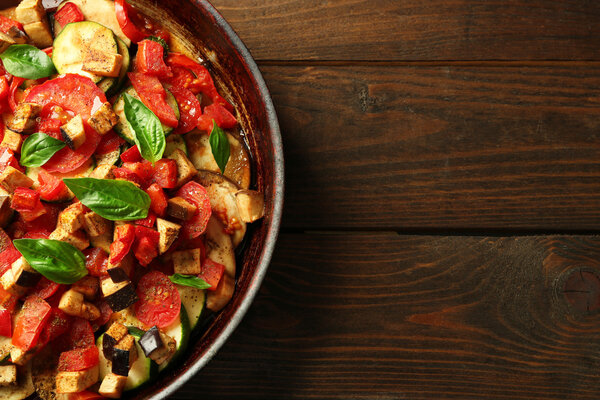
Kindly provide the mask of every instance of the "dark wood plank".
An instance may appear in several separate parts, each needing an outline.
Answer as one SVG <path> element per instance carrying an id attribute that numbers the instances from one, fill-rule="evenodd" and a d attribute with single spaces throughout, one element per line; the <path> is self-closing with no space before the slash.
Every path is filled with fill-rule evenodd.
<path id="1" fill-rule="evenodd" d="M 430 399 L 435 398 L 492 399 L 600 399 L 600 317 L 597 308 L 588 313 L 584 308 L 571 306 L 563 296 L 564 283 L 572 271 L 577 278 L 582 272 L 596 278 L 596 292 L 585 294 L 592 305 L 599 299 L 600 237 L 513 237 L 509 238 L 406 236 L 383 234 L 282 234 L 272 265 L 258 297 L 242 324 L 213 361 L 178 393 L 176 399 L 216 398 L 221 399 L 389 399 Z"/>
<path id="2" fill-rule="evenodd" d="M 594 65 L 567 67 L 476 67 L 472 66 L 370 67 L 262 67 L 275 102 L 282 129 L 286 161 L 286 199 L 284 226 L 293 228 L 460 229 L 508 229 L 559 230 L 598 229 L 600 222 L 600 69 Z"/>
<path id="3" fill-rule="evenodd" d="M 354 0 L 310 1 L 265 0 L 261 1 L 216 0 L 212 2 L 232 25 L 258 60 L 490 60 L 598 59 L 600 44 L 600 3 L 596 1 L 568 0 L 525 0 L 503 1 L 475 0 L 435 0 L 431 1 L 411 0 L 371 0 L 367 2 Z"/>

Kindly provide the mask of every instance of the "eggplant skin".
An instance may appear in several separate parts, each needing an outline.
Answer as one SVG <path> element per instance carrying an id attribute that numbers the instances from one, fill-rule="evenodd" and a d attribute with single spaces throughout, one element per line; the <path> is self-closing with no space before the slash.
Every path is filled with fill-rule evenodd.
<path id="1" fill-rule="evenodd" d="M 114 347 L 117 343 L 117 341 L 111 336 L 105 333 L 103 338 L 102 341 L 102 348 L 104 357 L 108 360 L 112 360 L 112 358 Z"/>
<path id="2" fill-rule="evenodd" d="M 132 283 L 130 283 L 113 293 L 105 297 L 105 299 L 108 304 L 114 312 L 120 311 L 130 306 L 139 300 L 134 287 Z"/>
<path id="3" fill-rule="evenodd" d="M 160 336 L 160 333 L 157 327 L 158 326 L 154 326 L 147 331 L 146 331 L 144 335 L 140 338 L 138 342 L 144 353 L 146 357 L 149 357 L 150 353 L 158 349 L 163 348 L 164 344 Z"/>
<path id="4" fill-rule="evenodd" d="M 38 273 L 25 270 L 22 270 L 20 275 L 16 282 L 17 285 L 24 287 L 35 287 L 41 278 L 41 274 Z"/>
<path id="5" fill-rule="evenodd" d="M 114 347 L 112 355 L 112 372 L 117 375 L 128 376 L 129 371 L 131 366 L 129 365 L 130 359 L 130 351 L 121 349 L 115 348 Z"/>
<path id="6" fill-rule="evenodd" d="M 107 270 L 108 273 L 112 280 L 116 283 L 125 281 L 129 279 L 128 275 L 126 273 L 122 268 L 116 267 L 115 268 L 111 268 Z"/>

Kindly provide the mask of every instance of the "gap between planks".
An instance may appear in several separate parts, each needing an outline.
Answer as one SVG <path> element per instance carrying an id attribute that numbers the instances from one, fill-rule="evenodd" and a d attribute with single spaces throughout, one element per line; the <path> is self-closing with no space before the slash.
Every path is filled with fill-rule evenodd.
<path id="1" fill-rule="evenodd" d="M 471 236 L 500 237 L 552 236 L 596 236 L 600 235 L 600 229 L 590 230 L 563 230 L 541 229 L 517 229 L 495 228 L 459 228 L 455 229 L 435 228 L 392 228 L 388 227 L 382 228 L 344 228 L 328 227 L 316 229 L 293 228 L 285 227 L 280 229 L 280 235 L 291 234 L 328 235 L 388 235 L 411 236 L 434 236 L 463 237 Z"/>
<path id="2" fill-rule="evenodd" d="M 259 59 L 255 62 L 260 66 L 338 66 L 342 67 L 351 66 L 396 66 L 400 67 L 407 66 L 422 66 L 427 67 L 434 66 L 454 66 L 485 67 L 579 67 L 583 66 L 600 67 L 600 61 L 586 60 L 574 60 L 570 61 L 558 60 L 546 60 L 542 61 L 530 60 L 510 60 L 512 61 L 500 60 L 466 61 L 440 60 L 434 61 L 418 60 L 414 61 L 380 60 L 297 60 L 261 60 Z"/>

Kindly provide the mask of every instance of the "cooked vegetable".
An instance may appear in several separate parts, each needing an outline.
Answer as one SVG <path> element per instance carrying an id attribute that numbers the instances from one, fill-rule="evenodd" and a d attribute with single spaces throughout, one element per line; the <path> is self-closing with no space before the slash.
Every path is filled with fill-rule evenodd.
<path id="1" fill-rule="evenodd" d="M 105 277 L 101 283 L 101 289 L 105 300 L 113 311 L 120 311 L 130 306 L 138 301 L 138 297 L 135 289 L 133 285 L 130 281 L 125 281 L 116 283 L 109 277 Z"/>

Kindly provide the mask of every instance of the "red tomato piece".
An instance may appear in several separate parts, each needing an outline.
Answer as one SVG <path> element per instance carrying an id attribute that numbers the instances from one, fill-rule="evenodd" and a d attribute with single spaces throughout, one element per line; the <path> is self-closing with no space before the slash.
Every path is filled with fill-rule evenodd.
<path id="1" fill-rule="evenodd" d="M 165 63 L 164 58 L 164 49 L 160 43 L 152 40 L 144 40 L 138 43 L 138 49 L 135 61 L 135 71 L 149 75 L 164 78 L 172 76 L 170 69 Z"/>
<path id="2" fill-rule="evenodd" d="M 122 168 L 125 168 L 136 174 L 144 183 L 144 187 L 148 186 L 148 182 L 149 182 L 154 172 L 153 168 L 152 163 L 146 160 L 142 160 L 144 161 L 131 163 L 127 162 L 122 164 Z"/>
<path id="3" fill-rule="evenodd" d="M 86 122 L 95 110 L 107 101 L 104 93 L 91 79 L 75 74 L 66 74 L 54 79 L 50 80 L 41 85 L 34 87 L 25 98 L 25 101 L 37 104 L 44 106 L 51 105 L 59 106 L 65 110 L 81 115 Z"/>
<path id="4" fill-rule="evenodd" d="M 180 113 L 179 126 L 171 133 L 176 134 L 185 134 L 193 129 L 198 125 L 198 121 L 202 111 L 200 103 L 194 93 L 187 89 L 173 86 L 169 89 L 177 101 Z"/>
<path id="5" fill-rule="evenodd" d="M 47 231 L 27 231 L 23 236 L 23 238 L 36 239 L 48 239 L 50 235 L 53 232 Z"/>
<path id="6" fill-rule="evenodd" d="M 14 246 L 12 241 L 3 229 L 0 229 L 0 275 L 3 275 L 10 267 L 12 263 L 22 256 Z"/>
<path id="7" fill-rule="evenodd" d="M 17 77 L 13 77 L 12 80 L 9 90 L 9 97 L 8 99 L 10 108 L 14 114 L 17 107 L 18 102 L 16 98 L 17 90 L 19 87 L 25 80 L 24 78 Z"/>
<path id="8" fill-rule="evenodd" d="M 85 266 L 89 273 L 93 276 L 100 277 L 107 276 L 108 260 L 108 255 L 103 249 L 99 248 L 92 247 L 84 250 L 83 253 L 86 258 L 86 262 Z"/>
<path id="9" fill-rule="evenodd" d="M 12 320 L 11 311 L 7 309 L 1 308 L 0 309 L 0 336 L 11 337 L 12 335 Z"/>
<path id="10" fill-rule="evenodd" d="M 130 170 L 126 168 L 120 167 L 121 168 L 116 168 L 112 171 L 115 178 L 116 179 L 120 179 L 129 181 L 134 183 L 142 187 L 146 187 L 146 182 L 143 182 L 139 176 Z"/>
<path id="11" fill-rule="evenodd" d="M 67 187 L 64 182 L 60 179 L 49 173 L 41 167 L 38 176 L 38 180 L 40 184 L 39 189 L 40 195 L 43 200 L 48 201 L 60 201 L 69 197 L 69 191 Z"/>
<path id="12" fill-rule="evenodd" d="M 26 211 L 24 210 L 19 212 L 20 216 L 24 221 L 29 222 L 36 220 L 41 217 L 48 213 L 46 206 L 40 202 L 38 203 L 34 209 L 30 211 Z"/>
<path id="13" fill-rule="evenodd" d="M 136 225 L 140 225 L 148 228 L 152 228 L 154 225 L 156 221 L 157 215 L 151 210 L 149 210 L 148 215 L 148 217 L 144 219 L 135 220 L 134 222 Z"/>
<path id="14" fill-rule="evenodd" d="M 80 167 L 87 162 L 94 153 L 101 140 L 101 136 L 95 130 L 85 123 L 84 124 L 86 139 L 84 143 L 77 149 L 73 150 L 67 146 L 55 153 L 49 161 L 44 164 L 45 169 L 50 172 L 59 172 L 64 173 L 72 171 Z"/>
<path id="15" fill-rule="evenodd" d="M 146 193 L 150 196 L 151 202 L 150 208 L 157 216 L 161 217 L 165 215 L 166 209 L 168 204 L 168 200 L 166 195 L 161 187 L 158 184 L 154 183 L 146 189 Z"/>
<path id="16" fill-rule="evenodd" d="M 115 0 L 115 8 L 117 20 L 122 31 L 132 42 L 136 43 L 142 41 L 147 35 L 139 28 L 134 24 L 130 17 L 133 12 L 132 7 L 124 0 Z"/>
<path id="17" fill-rule="evenodd" d="M 112 130 L 102 136 L 102 139 L 95 152 L 95 154 L 99 155 L 103 155 L 117 150 L 125 141 Z"/>
<path id="18" fill-rule="evenodd" d="M 120 225 L 115 228 L 115 235 L 116 239 L 111 244 L 110 248 L 110 252 L 109 263 L 115 265 L 125 257 L 129 252 L 133 244 L 135 237 L 135 233 L 136 231 L 134 226 L 130 224 L 126 224 L 124 225 Z"/>
<path id="19" fill-rule="evenodd" d="M 219 283 L 223 276 L 225 269 L 224 265 L 207 258 L 203 263 L 201 273 L 197 276 L 202 279 L 212 286 L 208 290 L 212 291 L 216 290 Z"/>
<path id="20" fill-rule="evenodd" d="M 143 323 L 149 327 L 156 325 L 160 328 L 166 327 L 175 321 L 180 312 L 181 304 L 180 296 L 177 289 L 167 276 L 160 272 L 156 271 L 151 271 L 140 279 L 137 289 L 137 293 L 140 300 L 134 304 L 135 313 L 136 317 Z"/>
<path id="21" fill-rule="evenodd" d="M 13 151 L 9 149 L 4 147 L 0 147 L 0 171 L 3 171 L 7 166 L 11 166 L 21 171 L 23 170 L 19 163 L 15 156 Z"/>
<path id="22" fill-rule="evenodd" d="M 0 286 L 0 307 L 7 309 L 10 311 L 13 311 L 17 301 L 16 297 L 12 295 L 1 287 L 1 284 Z"/>
<path id="23" fill-rule="evenodd" d="M 69 351 L 63 352 L 60 355 L 58 366 L 58 371 L 81 371 L 86 370 L 95 366 L 99 363 L 99 353 L 98 348 L 94 345 L 86 347 L 73 349 Z"/>
<path id="24" fill-rule="evenodd" d="M 175 160 L 163 158 L 155 163 L 152 179 L 152 183 L 153 182 L 157 184 L 164 189 L 168 189 L 175 188 L 177 181 L 177 175 L 178 171 L 177 164 Z"/>
<path id="25" fill-rule="evenodd" d="M 69 329 L 67 333 L 59 338 L 56 342 L 56 349 L 62 351 L 66 351 L 78 348 L 83 348 L 95 345 L 94 333 L 90 324 L 87 320 L 76 317 L 73 318 Z"/>
<path id="26" fill-rule="evenodd" d="M 56 227 L 57 218 L 61 208 L 59 205 L 51 204 L 44 204 L 45 210 L 46 208 L 46 213 L 39 217 L 33 220 L 26 220 L 21 213 L 16 222 L 22 224 L 23 229 L 26 231 L 44 232 L 45 231 L 53 231 Z"/>
<path id="27" fill-rule="evenodd" d="M 7 109 L 4 105 L 8 105 L 9 104 L 5 102 L 9 99 L 8 98 L 10 91 L 10 86 L 6 77 L 7 76 L 0 76 L 0 103 L 2 103 L 3 107 L 2 106 L 2 111 L 6 113 Z"/>
<path id="28" fill-rule="evenodd" d="M 234 128 L 237 124 L 237 119 L 224 107 L 222 105 L 214 103 L 204 108 L 204 116 L 214 120 L 220 128 L 227 129 Z"/>
<path id="29" fill-rule="evenodd" d="M 0 15 L 0 31 L 4 33 L 8 33 L 11 28 L 14 27 L 23 32 L 24 29 L 22 24 L 19 22 L 2 15 Z"/>
<path id="30" fill-rule="evenodd" d="M 44 300 L 37 296 L 28 296 L 25 301 L 21 312 L 17 317 L 12 338 L 12 344 L 25 351 L 29 350 L 37 344 L 41 332 L 50 316 L 51 306 Z"/>
<path id="31" fill-rule="evenodd" d="M 169 65 L 172 72 L 173 77 L 164 78 L 163 81 L 167 84 L 173 87 L 188 89 L 195 95 L 201 92 L 201 87 L 195 76 L 190 69 L 181 66 L 173 65 L 167 60 L 168 65 Z"/>
<path id="32" fill-rule="evenodd" d="M 67 2 L 62 8 L 55 13 L 54 17 L 57 22 L 63 27 L 70 23 L 79 22 L 85 20 L 84 16 L 77 5 L 71 2 Z"/>
<path id="33" fill-rule="evenodd" d="M 159 118 L 161 122 L 170 127 L 177 127 L 178 123 L 178 119 L 173 110 L 166 102 L 166 92 L 164 88 L 157 77 L 139 73 L 135 73 L 128 73 L 131 83 L 145 105 Z"/>
<path id="34" fill-rule="evenodd" d="M 135 242 L 134 247 L 134 254 L 136 258 L 141 265 L 145 267 L 150 264 L 150 262 L 156 258 L 159 254 L 157 246 L 153 243 L 151 239 L 147 237 L 143 237 Z"/>
<path id="35" fill-rule="evenodd" d="M 188 220 L 183 222 L 182 229 L 182 233 L 184 237 L 189 239 L 198 237 L 204 233 L 211 215 L 212 211 L 209 198 L 206 190 L 203 186 L 196 182 L 192 181 L 187 183 L 178 190 L 177 195 L 197 206 L 197 210 L 193 217 Z"/>
<path id="36" fill-rule="evenodd" d="M 42 276 L 39 281 L 35 287 L 32 291 L 31 294 L 35 295 L 43 299 L 47 299 L 57 292 L 60 284 L 52 281 L 43 276 Z"/>
<path id="37" fill-rule="evenodd" d="M 24 187 L 17 187 L 14 191 L 13 196 L 11 200 L 11 207 L 15 210 L 20 212 L 25 211 L 32 211 L 41 204 L 40 199 L 40 193 L 34 190 Z"/>
<path id="38" fill-rule="evenodd" d="M 138 148 L 137 145 L 134 145 L 122 153 L 120 157 L 123 162 L 141 162 L 142 158 Z"/>
<path id="39" fill-rule="evenodd" d="M 67 333 L 70 327 L 71 323 L 71 317 L 55 306 L 52 306 L 50 316 L 47 323 L 41 333 L 39 339 L 39 343 L 43 346 Z M 55 302 L 58 304 L 58 301 Z"/>

